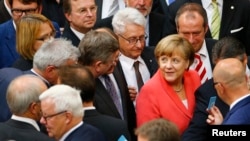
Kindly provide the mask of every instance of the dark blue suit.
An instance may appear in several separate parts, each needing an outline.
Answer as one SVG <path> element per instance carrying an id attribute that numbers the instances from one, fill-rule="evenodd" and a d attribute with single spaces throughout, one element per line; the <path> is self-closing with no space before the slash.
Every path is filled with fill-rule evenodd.
<path id="1" fill-rule="evenodd" d="M 18 69 L 14 68 L 2 68 L 4 69 L 0 69 L 0 112 L 1 110 L 0 118 L 0 122 L 4 122 L 11 118 L 11 114 L 12 115 L 8 106 L 6 99 L 6 94 L 8 86 L 11 82 L 15 78 L 24 74 L 29 74 L 36 75 L 36 74 L 29 70 L 27 71 L 22 71 Z M 44 83 L 47 85 L 48 88 L 50 85 L 51 84 L 47 84 L 47 82 Z"/>
<path id="2" fill-rule="evenodd" d="M 80 140 L 89 141 L 107 141 L 105 137 L 101 131 L 95 127 L 86 123 L 83 123 L 83 124 L 71 133 L 69 135 L 64 141 L 82 141 Z"/>
<path id="3" fill-rule="evenodd" d="M 0 61 L 0 69 L 6 67 L 10 67 L 14 62 L 16 60 L 19 58 L 19 55 L 16 50 L 16 31 L 13 24 L 13 20 L 10 20 L 0 25 Z M 59 27 L 57 23 L 53 22 L 53 24 L 57 32 L 56 37 L 60 37 L 60 31 Z"/>
<path id="4" fill-rule="evenodd" d="M 6 99 L 6 94 L 9 83 L 14 79 L 19 76 L 23 74 L 23 71 L 13 68 L 2 68 L 4 69 L 0 69 L 0 112 L 1 110 L 0 118 L 0 122 L 3 122 L 7 120 L 11 117 L 11 113 L 8 106 Z"/>
<path id="5" fill-rule="evenodd" d="M 247 96 L 247 97 L 241 100 L 233 106 L 234 107 L 230 110 L 229 111 L 224 119 L 222 124 L 228 124 L 232 125 L 233 124 L 237 125 L 241 125 L 245 124 L 250 125 L 250 111 L 249 113 L 250 106 L 250 96 Z"/>
<path id="6" fill-rule="evenodd" d="M 120 119 L 105 115 L 102 114 L 97 111 L 98 110 L 93 109 L 91 110 L 85 110 L 83 121 L 88 124 L 92 125 L 102 131 L 109 141 L 117 141 L 121 135 L 124 135 L 128 141 L 131 141 L 130 136 L 126 122 Z"/>

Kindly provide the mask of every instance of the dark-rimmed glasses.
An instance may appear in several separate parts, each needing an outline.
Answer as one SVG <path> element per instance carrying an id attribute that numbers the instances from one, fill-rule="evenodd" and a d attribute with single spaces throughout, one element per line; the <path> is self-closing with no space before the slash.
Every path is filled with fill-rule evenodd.
<path id="1" fill-rule="evenodd" d="M 28 14 L 35 13 L 38 8 L 33 8 L 35 9 L 28 9 L 24 10 L 20 9 L 11 9 L 12 14 L 16 16 L 21 16 L 23 13 Z"/>
<path id="2" fill-rule="evenodd" d="M 117 35 L 121 37 L 125 40 L 128 41 L 129 44 L 134 45 L 139 41 L 141 42 L 139 43 L 144 43 L 148 36 L 147 35 L 143 35 L 138 37 L 134 37 L 126 38 L 120 34 Z"/>
<path id="3" fill-rule="evenodd" d="M 68 111 L 66 111 L 67 110 L 63 111 L 53 114 L 45 116 L 42 115 L 42 119 L 43 117 L 46 122 L 49 118 L 56 116 L 67 112 Z"/>

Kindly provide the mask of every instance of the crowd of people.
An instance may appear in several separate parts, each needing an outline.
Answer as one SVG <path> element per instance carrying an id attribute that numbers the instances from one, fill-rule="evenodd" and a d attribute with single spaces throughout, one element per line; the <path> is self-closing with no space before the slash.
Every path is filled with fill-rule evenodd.
<path id="1" fill-rule="evenodd" d="M 10 140 L 23 141 L 34 140 L 45 141 L 49 140 L 64 141 L 76 141 L 80 140 L 93 141 L 207 141 L 209 126 L 218 125 L 241 125 L 250 124 L 250 115 L 248 111 L 250 104 L 250 70 L 250 39 L 250 0 L 236 1 L 230 0 L 73 0 L 0 0 L 0 134 L 0 140 Z M 216 100 L 212 107 L 208 109 L 210 98 L 216 96 Z"/>

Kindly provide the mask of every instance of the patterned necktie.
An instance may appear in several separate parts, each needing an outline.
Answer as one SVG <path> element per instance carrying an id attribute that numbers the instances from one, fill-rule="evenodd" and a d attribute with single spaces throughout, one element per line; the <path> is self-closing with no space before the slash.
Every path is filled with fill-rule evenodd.
<path id="1" fill-rule="evenodd" d="M 108 14 L 109 13 L 108 15 L 111 16 L 115 14 L 119 9 L 119 7 L 118 0 L 113 0 L 112 4 L 110 6 Z"/>
<path id="2" fill-rule="evenodd" d="M 135 73 L 138 87 L 138 92 L 140 90 L 144 83 L 143 84 L 143 80 L 141 74 L 139 70 L 139 63 L 141 62 L 137 61 L 136 62 L 135 61 L 133 65 L 134 67 Z"/>
<path id="3" fill-rule="evenodd" d="M 208 77 L 207 77 L 205 65 L 203 63 L 201 59 L 201 56 L 197 54 L 195 54 L 195 58 L 197 62 L 197 64 L 195 68 L 195 69 L 198 73 L 200 77 L 201 81 L 201 83 L 203 83 L 208 80 Z"/>
<path id="4" fill-rule="evenodd" d="M 116 107 L 122 118 L 123 120 L 123 112 L 121 103 L 118 96 L 114 85 L 112 81 L 108 75 L 103 75 L 104 80 L 105 82 L 106 88 L 110 95 Z"/>
<path id="5" fill-rule="evenodd" d="M 213 10 L 212 18 L 211 27 L 211 33 L 213 38 L 215 39 L 219 39 L 220 25 L 221 22 L 219 13 L 218 2 L 217 4 L 216 0 L 212 0 Z"/>

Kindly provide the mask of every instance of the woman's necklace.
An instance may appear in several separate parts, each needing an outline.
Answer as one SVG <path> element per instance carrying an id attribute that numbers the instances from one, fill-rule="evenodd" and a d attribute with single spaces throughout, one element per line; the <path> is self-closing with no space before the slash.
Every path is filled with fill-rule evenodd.
<path id="1" fill-rule="evenodd" d="M 181 87 L 177 90 L 174 89 L 174 91 L 178 93 L 179 92 L 183 89 L 183 85 L 181 85 Z"/>

